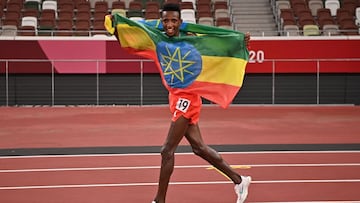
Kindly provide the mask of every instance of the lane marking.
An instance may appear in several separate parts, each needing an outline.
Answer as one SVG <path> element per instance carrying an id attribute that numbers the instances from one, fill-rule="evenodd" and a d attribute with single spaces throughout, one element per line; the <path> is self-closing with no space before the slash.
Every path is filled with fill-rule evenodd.
<path id="1" fill-rule="evenodd" d="M 344 203 L 348 202 L 355 203 L 360 203 L 360 201 L 304 201 L 300 202 L 296 201 L 297 202 L 285 202 L 288 203 Z M 251 202 L 254 203 L 285 203 L 283 202 Z"/>
<path id="2" fill-rule="evenodd" d="M 157 186 L 158 183 L 153 182 L 151 183 L 118 183 L 90 184 L 74 184 L 52 185 L 41 185 L 19 186 L 4 186 L 0 187 L 0 190 L 13 190 L 36 189 L 47 189 L 70 188 L 79 188 L 102 187 L 123 187 L 146 186 Z M 252 181 L 251 184 L 273 184 L 294 183 L 360 183 L 360 179 L 337 179 L 331 180 L 281 180 L 259 181 Z M 169 185 L 195 185 L 216 184 L 234 184 L 230 181 L 208 181 L 206 182 L 170 182 Z"/>
<path id="3" fill-rule="evenodd" d="M 128 153 L 126 154 L 87 154 L 65 155 L 35 155 L 13 156 L 0 156 L 0 159 L 18 159 L 39 158 L 67 158 L 88 157 L 113 157 L 134 156 L 160 156 L 160 153 Z M 237 154 L 330 154 L 334 153 L 339 154 L 344 154 L 353 153 L 355 154 L 360 153 L 360 150 L 352 150 L 340 151 L 334 150 L 336 151 L 267 151 L 245 152 L 219 152 L 219 154 L 223 154 L 225 155 L 232 154 L 236 155 Z M 195 155 L 192 153 L 174 153 L 177 155 Z"/>
<path id="4" fill-rule="evenodd" d="M 58 168 L 40 168 L 18 169 L 0 169 L 0 173 L 14 173 L 35 172 L 42 172 L 65 171 L 85 171 L 108 170 L 131 170 L 154 169 L 160 169 L 159 165 L 155 166 L 130 166 L 108 167 L 80 167 Z M 258 167 L 359 167 L 360 163 L 339 163 L 337 164 L 332 163 L 328 164 L 263 164 L 241 165 L 231 165 L 232 168 L 237 169 L 248 169 Z M 174 167 L 178 169 L 199 168 L 204 168 L 210 170 L 217 170 L 216 168 L 210 165 L 179 165 Z"/>

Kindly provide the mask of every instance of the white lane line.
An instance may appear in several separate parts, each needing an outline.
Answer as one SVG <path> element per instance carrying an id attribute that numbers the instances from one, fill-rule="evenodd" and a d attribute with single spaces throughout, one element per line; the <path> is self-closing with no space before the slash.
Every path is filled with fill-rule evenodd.
<path id="1" fill-rule="evenodd" d="M 161 166 L 121 166 L 119 167 L 82 167 L 60 168 L 40 168 L 18 169 L 0 169 L 0 173 L 15 173 L 36 172 L 45 172 L 68 171 L 86 171 L 109 170 L 131 170 L 154 169 L 159 169 Z M 328 164 L 261 164 L 239 165 L 230 165 L 234 168 L 241 168 L 264 167 L 356 167 L 360 166 L 360 163 L 332 163 Z M 195 168 L 214 168 L 210 165 L 179 165 L 174 167 L 180 169 Z"/>
<path id="2" fill-rule="evenodd" d="M 360 201 L 287 201 L 285 202 L 250 202 L 253 203 L 360 203 Z"/>
<path id="3" fill-rule="evenodd" d="M 63 158 L 63 157 L 67 158 L 86 157 L 110 157 L 143 156 L 160 156 L 160 153 L 129 153 L 127 154 L 87 154 L 65 155 L 45 155 L 13 156 L 0 156 L 0 159 L 19 159 L 40 158 Z M 267 151 L 245 152 L 218 152 L 221 154 L 227 154 L 225 155 L 232 154 L 330 154 L 334 153 L 339 154 L 345 154 L 352 153 L 350 154 L 360 153 L 360 150 L 354 150 L 338 151 L 334 150 L 336 151 Z M 176 153 L 176 155 L 195 155 L 192 153 Z"/>
<path id="4" fill-rule="evenodd" d="M 121 183 L 117 184 L 115 183 L 109 184 L 111 183 L 105 184 L 107 183 L 101 184 L 75 184 L 53 185 L 41 185 L 21 186 L 4 186 L 0 187 L 0 190 L 12 190 L 35 189 L 46 189 L 69 188 L 79 188 L 102 187 L 123 187 L 146 186 L 155 186 L 159 183 L 151 182 L 153 183 Z M 293 183 L 345 183 L 343 182 L 352 183 L 360 183 L 360 179 L 343 179 L 333 180 L 281 180 L 259 181 L 252 181 L 252 184 L 272 184 Z M 206 182 L 170 182 L 171 185 L 195 185 L 216 184 L 234 184 L 230 181 L 208 181 Z"/>

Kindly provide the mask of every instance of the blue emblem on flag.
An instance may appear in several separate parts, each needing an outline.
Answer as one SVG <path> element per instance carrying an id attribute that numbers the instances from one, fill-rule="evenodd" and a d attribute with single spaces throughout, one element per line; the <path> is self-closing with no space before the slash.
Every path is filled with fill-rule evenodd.
<path id="1" fill-rule="evenodd" d="M 165 80 L 170 87 L 175 88 L 185 88 L 194 82 L 198 75 L 201 73 L 202 67 L 201 55 L 194 46 L 188 43 L 184 42 L 179 42 L 171 43 L 161 42 L 157 44 L 157 54 L 158 58 Z"/>

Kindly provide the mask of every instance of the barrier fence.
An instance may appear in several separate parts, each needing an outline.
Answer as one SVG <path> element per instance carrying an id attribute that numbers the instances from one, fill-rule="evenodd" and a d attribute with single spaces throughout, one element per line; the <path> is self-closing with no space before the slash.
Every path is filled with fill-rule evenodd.
<path id="1" fill-rule="evenodd" d="M 115 60 L 61 60 L 7 59 L 1 59 L 0 62 L 0 83 L 2 87 L 0 87 L 1 94 L 0 97 L 1 105 L 9 106 L 20 105 L 16 102 L 13 102 L 11 98 L 17 95 L 17 89 L 12 87 L 17 83 L 12 80 L 20 75 L 25 75 L 30 78 L 29 83 L 38 82 L 35 76 L 32 80 L 30 76 L 39 74 L 48 78 L 50 82 L 42 83 L 40 87 L 50 90 L 50 98 L 45 95 L 46 101 L 40 103 L 52 106 L 59 105 L 56 95 L 58 94 L 56 79 L 63 76 L 73 75 L 78 76 L 83 75 L 75 72 L 63 74 L 57 72 L 55 65 L 61 63 L 71 63 L 73 67 L 77 67 L 76 63 L 85 63 L 91 65 L 86 67 L 92 70 L 84 70 L 79 72 L 89 72 L 85 75 L 91 77 L 90 88 L 93 93 L 89 99 L 91 105 L 99 105 L 117 103 L 109 101 L 106 103 L 102 102 L 102 96 L 107 89 L 101 88 L 104 81 L 100 79 L 109 75 L 114 75 L 113 73 L 106 73 L 104 69 L 105 63 L 115 63 L 120 65 L 123 63 L 135 63 L 137 68 L 132 70 L 130 74 L 124 73 L 114 74 L 121 78 L 122 77 L 134 76 L 136 80 L 124 85 L 133 86 L 137 86 L 130 91 L 126 92 L 114 92 L 114 97 L 124 97 L 124 104 L 146 105 L 152 103 L 144 102 L 144 97 L 151 97 L 151 93 L 146 96 L 144 91 L 147 85 L 154 82 L 145 79 L 152 77 L 159 78 L 157 74 L 151 74 L 144 72 L 144 63 L 149 63 L 149 60 L 134 59 L 128 60 L 123 59 Z M 316 78 L 316 85 L 311 89 L 317 95 L 314 104 L 320 104 L 321 93 L 320 88 L 322 80 L 331 75 L 335 75 L 343 77 L 351 76 L 352 82 L 345 84 L 344 88 L 350 88 L 353 95 L 350 103 L 355 103 L 359 102 L 360 88 L 360 59 L 350 59 L 342 58 L 340 59 L 264 59 L 261 63 L 271 63 L 271 71 L 264 73 L 260 71 L 250 71 L 245 75 L 254 75 L 261 74 L 271 78 L 271 83 L 263 84 L 263 86 L 269 89 L 271 93 L 271 102 L 268 104 L 277 104 L 279 99 L 277 92 L 284 87 L 278 85 L 278 79 L 284 76 L 289 77 L 299 75 L 309 75 Z M 308 65 L 316 67 L 313 71 L 293 71 L 291 66 L 287 67 L 288 71 L 284 71 L 284 64 L 290 63 L 293 64 L 300 64 L 305 62 Z M 26 67 L 31 63 L 41 63 L 50 64 L 48 67 L 33 71 L 29 70 L 18 72 L 15 67 L 21 66 Z M 159 92 L 164 96 L 157 102 L 155 98 L 153 104 L 166 103 L 166 94 L 162 88 Z M 336 70 L 329 68 L 329 64 L 335 64 L 340 61 L 341 67 Z M 82 84 L 81 80 L 70 84 L 72 88 L 66 89 L 69 91 Z M 135 95 L 135 99 L 132 103 L 126 101 L 127 94 Z M 244 80 L 244 88 L 250 88 L 254 83 Z M 72 105 L 82 105 L 78 103 L 71 103 L 71 99 L 69 96 L 67 104 Z M 298 87 L 289 91 L 296 92 Z M 344 94 L 348 94 L 349 90 L 345 90 Z M 251 70 L 251 60 L 248 65 Z M 234 104 L 238 103 L 234 100 Z"/>

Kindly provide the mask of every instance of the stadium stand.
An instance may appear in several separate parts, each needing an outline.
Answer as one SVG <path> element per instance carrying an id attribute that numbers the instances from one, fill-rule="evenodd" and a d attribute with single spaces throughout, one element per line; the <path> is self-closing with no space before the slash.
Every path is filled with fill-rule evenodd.
<path id="1" fill-rule="evenodd" d="M 252 36 L 278 36 L 278 30 L 271 5 L 271 1 L 265 0 L 245 0 L 237 1 L 233 0 L 229 2 L 229 7 L 233 25 L 233 29 L 243 32 L 250 32 Z M 275 0 L 273 3 L 275 4 Z"/>
<path id="2" fill-rule="evenodd" d="M 280 9 L 280 16 L 277 6 L 281 3 L 276 3 L 279 1 L 272 1 L 274 12 L 275 17 L 280 33 L 284 30 L 284 25 L 293 25 L 298 26 L 301 34 L 306 36 L 310 36 L 307 31 L 303 30 L 305 25 L 313 25 L 308 27 L 318 27 L 321 35 L 359 35 L 359 27 L 356 23 L 356 10 L 355 6 L 360 7 L 358 0 L 326 0 L 321 2 L 318 0 L 305 0 L 305 6 L 301 1 L 303 0 L 289 0 L 290 8 L 284 9 Z M 291 18 L 291 10 L 294 14 L 294 18 Z M 310 10 L 311 15 L 308 14 Z M 290 27 L 295 27 L 293 26 L 287 26 Z M 275 15 L 279 15 L 278 17 Z"/>
<path id="3" fill-rule="evenodd" d="M 252 36 L 262 36 L 295 35 L 295 33 L 306 36 L 319 35 L 358 35 L 360 22 L 360 0 L 235 0 L 153 0 L 149 1 L 143 0 L 26 0 L 0 0 L 0 27 L 7 25 L 14 25 L 19 31 L 31 28 L 25 28 L 21 23 L 22 17 L 33 17 L 37 18 L 37 27 L 34 31 L 39 35 L 60 35 L 60 30 L 68 30 L 65 35 L 78 36 L 77 31 L 81 31 L 81 36 L 87 31 L 87 36 L 92 29 L 94 31 L 105 30 L 101 24 L 105 15 L 113 12 L 119 12 L 123 15 L 133 19 L 156 19 L 160 17 L 161 6 L 165 2 L 176 2 L 180 3 L 183 17 L 186 22 L 190 22 L 212 26 L 218 26 L 243 32 L 250 32 Z M 318 28 L 319 32 L 312 33 L 307 29 L 316 29 L 315 26 Z M 76 22 L 79 20 L 85 20 L 90 23 L 81 22 Z M 61 21 L 71 22 L 71 26 Z M 29 35 L 33 33 L 29 31 Z"/>

